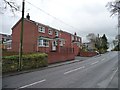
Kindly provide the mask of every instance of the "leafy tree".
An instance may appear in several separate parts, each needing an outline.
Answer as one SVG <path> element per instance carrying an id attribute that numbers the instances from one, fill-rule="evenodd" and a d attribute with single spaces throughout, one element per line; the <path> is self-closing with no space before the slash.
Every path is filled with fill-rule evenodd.
<path id="1" fill-rule="evenodd" d="M 99 33 L 97 37 L 96 36 L 95 46 L 98 52 L 100 50 L 101 42 L 99 37 Z"/>
<path id="2" fill-rule="evenodd" d="M 90 33 L 86 36 L 87 38 L 90 42 L 95 42 L 96 38 L 96 35 L 94 33 Z"/>
<path id="3" fill-rule="evenodd" d="M 107 51 L 108 47 L 108 41 L 106 35 L 104 34 L 101 38 L 102 42 L 102 46 L 103 50 Z"/>
<path id="4" fill-rule="evenodd" d="M 108 47 L 108 42 L 107 38 L 105 34 L 101 37 L 99 37 L 99 33 L 97 38 L 96 36 L 95 46 L 98 52 L 99 51 L 101 53 L 103 53 L 107 51 Z"/>

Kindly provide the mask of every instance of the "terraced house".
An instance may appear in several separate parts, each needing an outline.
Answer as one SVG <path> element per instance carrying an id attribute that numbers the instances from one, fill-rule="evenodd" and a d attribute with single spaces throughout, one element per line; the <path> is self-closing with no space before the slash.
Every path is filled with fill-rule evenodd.
<path id="1" fill-rule="evenodd" d="M 80 37 L 75 34 L 74 35 L 64 31 L 60 30 L 58 30 L 47 25 L 46 25 L 33 21 L 34 20 L 30 20 L 30 16 L 27 16 L 24 20 L 24 24 L 23 41 L 23 52 L 42 52 L 47 53 L 49 54 L 51 58 L 61 58 L 61 60 L 74 59 L 75 56 L 79 54 L 80 48 L 79 50 L 81 43 L 81 37 Z M 21 24 L 21 18 L 12 28 L 12 51 L 19 52 L 20 44 L 20 40 Z M 55 62 L 57 61 L 52 61 Z"/>

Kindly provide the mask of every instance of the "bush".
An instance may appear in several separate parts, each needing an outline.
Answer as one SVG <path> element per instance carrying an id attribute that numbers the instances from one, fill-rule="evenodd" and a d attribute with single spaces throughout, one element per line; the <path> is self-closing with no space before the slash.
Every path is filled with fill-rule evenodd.
<path id="1" fill-rule="evenodd" d="M 23 55 L 22 58 L 22 70 L 31 69 L 35 68 L 44 67 L 48 65 L 47 58 L 47 54 L 43 53 L 42 54 L 38 53 L 37 54 L 33 54 Z M 17 71 L 19 68 L 19 56 L 18 55 L 15 55 L 11 56 L 6 56 L 1 59 L 3 59 L 2 62 L 2 69 L 3 73 L 6 72 Z"/>

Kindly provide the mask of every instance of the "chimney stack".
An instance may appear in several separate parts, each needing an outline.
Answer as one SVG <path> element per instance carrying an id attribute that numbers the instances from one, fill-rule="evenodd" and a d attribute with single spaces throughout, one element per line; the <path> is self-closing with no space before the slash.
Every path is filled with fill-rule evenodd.
<path id="1" fill-rule="evenodd" d="M 29 12 L 26 17 L 29 21 L 30 19 Z"/>
<path id="2" fill-rule="evenodd" d="M 77 35 L 75 31 L 74 35 Z"/>

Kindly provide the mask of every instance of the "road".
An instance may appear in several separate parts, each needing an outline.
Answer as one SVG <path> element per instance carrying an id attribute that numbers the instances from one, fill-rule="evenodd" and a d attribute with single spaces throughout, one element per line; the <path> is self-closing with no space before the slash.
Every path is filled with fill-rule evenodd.
<path id="1" fill-rule="evenodd" d="M 63 65 L 58 67 L 50 68 L 38 71 L 27 73 L 22 74 L 8 77 L 4 77 L 3 80 L 3 88 L 15 88 L 19 89 L 24 88 L 109 88 L 107 87 L 114 88 L 118 88 L 118 80 L 113 80 L 116 75 L 116 74 L 118 71 L 118 53 L 116 52 L 111 52 L 98 56 L 93 57 L 81 62 L 72 63 L 72 64 Z M 114 83 L 110 82 L 113 81 L 114 81 Z M 113 86 L 110 86 L 111 85 Z"/>

